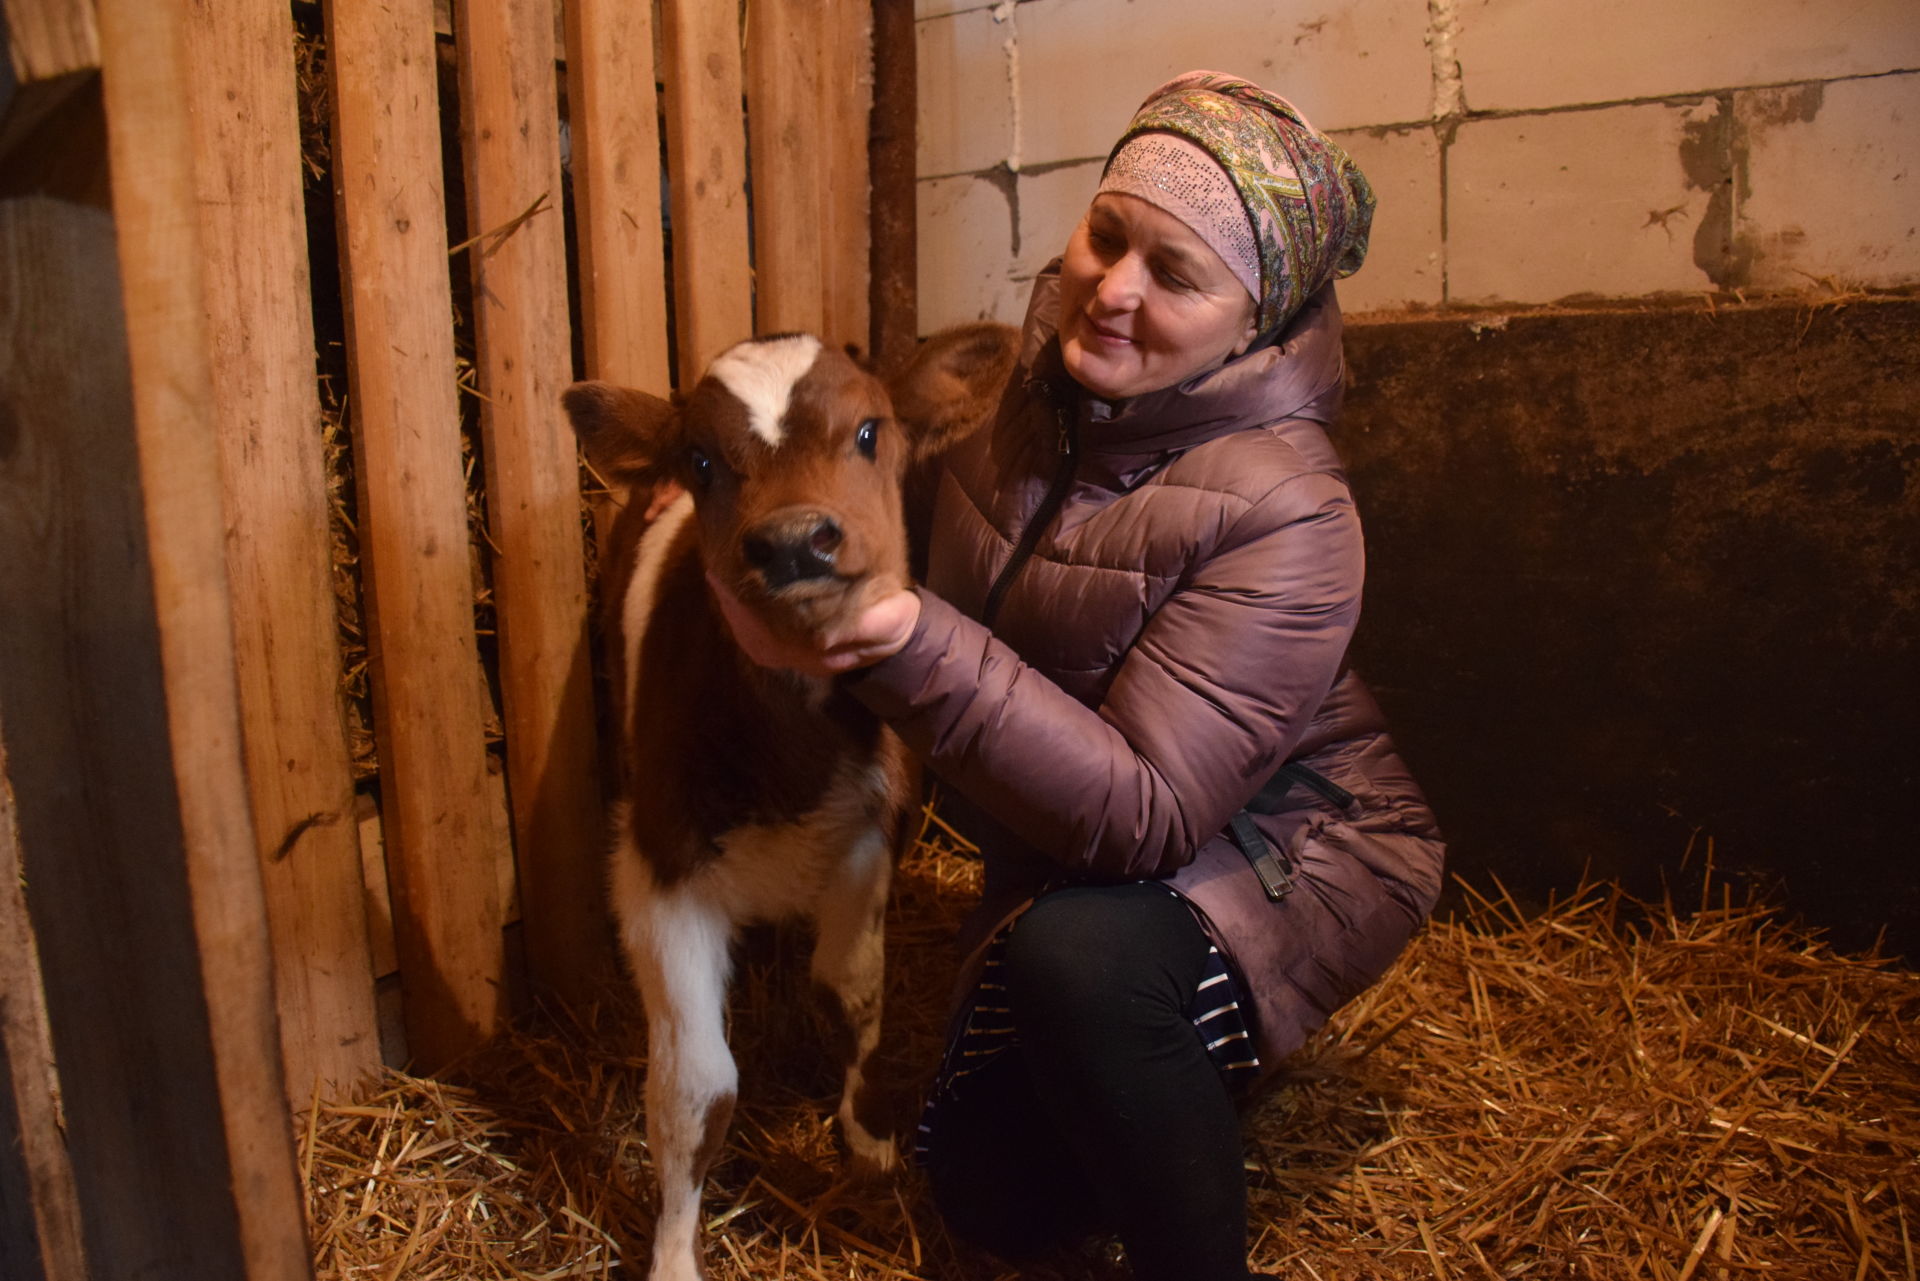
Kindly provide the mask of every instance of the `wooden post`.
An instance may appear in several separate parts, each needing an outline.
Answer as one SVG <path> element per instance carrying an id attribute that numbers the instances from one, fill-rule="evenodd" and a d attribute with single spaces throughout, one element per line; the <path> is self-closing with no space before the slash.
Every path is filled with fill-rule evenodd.
<path id="1" fill-rule="evenodd" d="M 59 1088 L 36 939 L 23 891 L 25 877 L 13 791 L 7 768 L 4 727 L 0 725 L 0 1273 L 13 1281 L 86 1281 L 86 1268 L 72 1166 L 64 1140 Z"/>
<path id="2" fill-rule="evenodd" d="M 557 401 L 571 377 L 556 81 L 552 56 L 553 0 L 460 0 L 456 14 L 470 229 L 481 237 L 465 251 L 472 276 L 500 655 L 508 781 L 524 930 L 533 977 L 575 1004 L 584 1004 L 612 972 L 611 939 L 598 858 L 602 845 L 577 448 Z"/>
<path id="3" fill-rule="evenodd" d="M 825 318 L 821 330 L 833 344 L 866 344 L 870 329 L 869 282 L 870 211 L 869 126 L 874 93 L 872 11 L 867 3 L 830 3 L 822 62 L 830 71 L 822 80 L 822 129 L 829 144 L 824 153 L 830 178 L 820 220 L 826 231 L 823 262 Z"/>
<path id="4" fill-rule="evenodd" d="M 386 843 L 405 996 L 409 1049 L 429 1071 L 498 1030 L 504 1010 L 503 904 L 492 871 L 497 852 L 487 780 L 455 377 L 431 0 L 334 0 L 326 10 L 337 128 L 334 137 L 350 366 L 350 411 L 361 492 L 361 534 Z"/>
<path id="5" fill-rule="evenodd" d="M 824 0 L 752 0 L 747 15 L 747 99 L 755 200 L 753 207 L 755 315 L 760 332 L 805 331 L 824 335 L 827 321 L 825 285 L 834 265 L 827 260 L 833 232 L 825 217 L 837 175 L 830 171 L 830 159 L 839 151 L 827 128 L 827 90 L 836 86 L 833 29 Z"/>
<path id="6" fill-rule="evenodd" d="M 661 0 L 667 107 L 667 148 L 671 187 L 676 336 L 680 386 L 688 389 L 718 352 L 753 332 L 752 285 L 748 248 L 745 131 L 741 118 L 742 72 L 739 24 L 735 5 L 704 0 Z"/>
<path id="7" fill-rule="evenodd" d="M 378 1071 L 380 1061 L 349 756 L 343 721 L 313 340 L 290 10 L 283 0 L 239 0 L 219 6 L 188 6 L 194 65 L 189 106 L 194 121 L 211 350 L 229 526 L 228 555 L 256 846 L 267 896 L 288 1094 L 296 1107 L 305 1106 L 319 1081 L 336 1094 Z"/>
<path id="8" fill-rule="evenodd" d="M 651 5 L 622 0 L 568 0 L 566 5 L 569 108 L 586 375 L 666 395 L 671 385 L 660 185 L 660 145 Z"/>
<path id="9" fill-rule="evenodd" d="M 886 371 L 901 367 L 912 354 L 917 341 L 916 169 L 916 35 L 912 0 L 873 0 L 874 97 L 870 135 L 871 206 L 870 287 L 870 350 L 877 367 Z"/>

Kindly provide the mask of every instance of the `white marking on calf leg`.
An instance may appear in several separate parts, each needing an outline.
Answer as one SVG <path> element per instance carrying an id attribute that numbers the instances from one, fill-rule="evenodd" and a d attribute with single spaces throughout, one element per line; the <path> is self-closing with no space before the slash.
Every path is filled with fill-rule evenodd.
<path id="1" fill-rule="evenodd" d="M 699 1261 L 700 1188 L 727 1125 L 737 1091 L 737 1069 L 725 1039 L 724 1002 L 730 971 L 731 924 L 723 911 L 690 892 L 659 892 L 636 851 L 628 845 L 616 854 L 614 888 L 625 950 L 645 1003 L 649 1030 L 649 1064 L 646 1092 L 648 1141 L 660 1190 L 660 1209 L 649 1276 L 653 1281 L 698 1281 L 704 1274 Z"/>
<path id="2" fill-rule="evenodd" d="M 854 1163 L 873 1172 L 889 1172 L 898 1165 L 897 1152 L 891 1136 L 876 1119 L 877 1096 L 866 1075 L 880 1035 L 884 984 L 884 911 L 891 871 L 891 846 L 882 827 L 862 829 L 825 884 L 815 910 L 817 941 L 810 969 L 815 980 L 829 990 L 846 1025 L 846 1073 L 837 1117 Z"/>
<path id="3" fill-rule="evenodd" d="M 818 339 L 810 335 L 794 335 L 766 340 L 751 340 L 737 344 L 716 358 L 706 371 L 730 391 L 747 409 L 750 429 L 771 447 L 778 447 L 784 439 L 783 419 L 789 405 L 792 389 L 812 366 L 822 347 Z"/>

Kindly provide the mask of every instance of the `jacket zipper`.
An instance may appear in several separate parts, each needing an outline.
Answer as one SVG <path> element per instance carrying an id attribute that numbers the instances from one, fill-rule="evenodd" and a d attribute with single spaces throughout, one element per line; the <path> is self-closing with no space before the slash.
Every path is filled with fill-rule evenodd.
<path id="1" fill-rule="evenodd" d="M 1076 467 L 1075 441 L 1067 409 L 1056 404 L 1057 446 L 1061 461 L 1049 489 L 1026 526 L 1008 561 L 991 586 L 982 610 L 981 620 L 990 630 L 1004 598 L 1014 579 L 1034 552 L 1041 535 L 1057 514 L 1067 495 Z"/>

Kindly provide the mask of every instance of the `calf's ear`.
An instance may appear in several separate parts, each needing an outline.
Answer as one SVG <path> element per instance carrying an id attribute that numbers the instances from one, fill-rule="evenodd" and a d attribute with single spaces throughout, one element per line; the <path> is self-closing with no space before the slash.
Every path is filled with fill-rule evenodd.
<path id="1" fill-rule="evenodd" d="M 888 388 L 896 416 L 912 443 L 912 458 L 915 463 L 938 455 L 988 421 L 997 406 L 1019 350 L 1019 331 L 1010 326 L 981 321 L 945 330 L 924 341 L 906 366 L 890 380 Z"/>
<path id="2" fill-rule="evenodd" d="M 679 411 L 672 403 L 642 391 L 601 381 L 582 381 L 569 386 L 561 395 L 561 402 L 592 466 L 609 483 L 630 485 L 654 482 L 674 474 L 679 452 Z"/>

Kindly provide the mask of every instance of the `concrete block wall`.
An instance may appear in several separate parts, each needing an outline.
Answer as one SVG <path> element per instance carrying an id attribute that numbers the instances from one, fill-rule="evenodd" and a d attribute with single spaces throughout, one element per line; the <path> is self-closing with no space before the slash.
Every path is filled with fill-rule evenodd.
<path id="1" fill-rule="evenodd" d="M 1340 287 L 1348 312 L 1675 294 L 1844 287 L 1901 288 L 1920 280 L 1920 5 L 1910 0 L 1180 0 L 918 0 L 920 315 L 923 331 L 982 316 L 1018 321 L 1033 273 L 1060 249 L 1096 186 L 1105 154 L 1146 92 L 1177 73 L 1200 66 L 1242 74 L 1285 95 L 1352 152 L 1380 195 L 1368 265 Z"/>

